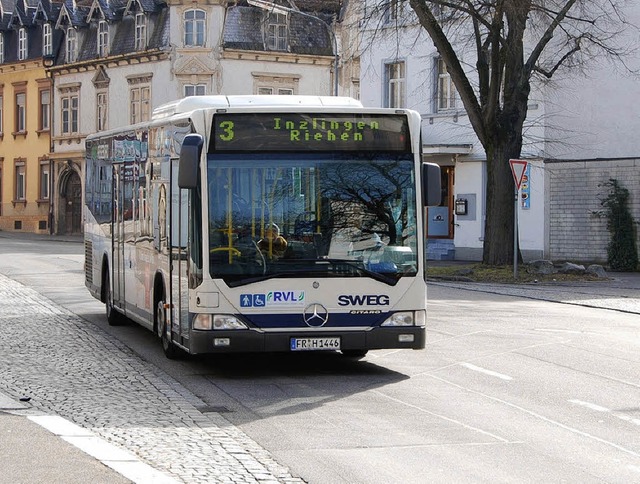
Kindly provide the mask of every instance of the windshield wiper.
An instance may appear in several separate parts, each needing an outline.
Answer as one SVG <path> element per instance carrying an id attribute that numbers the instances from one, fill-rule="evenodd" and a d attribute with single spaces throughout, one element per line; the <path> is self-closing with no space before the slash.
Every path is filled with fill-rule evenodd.
<path id="1" fill-rule="evenodd" d="M 235 280 L 228 281 L 222 276 L 221 278 L 225 280 L 225 281 L 229 287 L 237 287 L 257 282 L 259 282 L 279 277 L 288 276 L 298 275 L 301 273 L 307 272 L 309 271 L 304 271 L 284 271 L 275 272 L 257 276 Z"/>
<path id="2" fill-rule="evenodd" d="M 325 258 L 323 259 L 319 259 L 319 261 L 325 261 L 335 265 L 343 264 L 349 267 L 357 270 L 357 271 L 383 283 L 393 286 L 398 283 L 398 278 L 393 277 L 366 269 L 360 262 L 354 261 L 350 259 L 345 259 Z"/>

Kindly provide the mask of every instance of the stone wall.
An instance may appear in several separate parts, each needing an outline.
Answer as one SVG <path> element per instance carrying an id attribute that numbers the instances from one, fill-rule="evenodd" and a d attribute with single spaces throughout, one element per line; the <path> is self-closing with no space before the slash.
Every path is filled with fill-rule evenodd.
<path id="1" fill-rule="evenodd" d="M 608 194 L 608 187 L 599 186 L 611 179 L 617 179 L 621 186 L 628 189 L 630 193 L 630 210 L 635 220 L 640 222 L 640 159 L 615 159 L 611 160 L 581 160 L 575 161 L 553 160 L 545 160 L 545 176 L 548 181 L 546 197 L 548 245 L 545 249 L 549 259 L 556 261 L 563 260 L 606 263 L 607 257 L 606 249 L 610 239 L 610 235 L 606 228 L 606 219 L 595 217 L 592 212 L 603 209 L 599 201 Z M 638 245 L 640 249 L 640 230 L 637 230 Z"/>

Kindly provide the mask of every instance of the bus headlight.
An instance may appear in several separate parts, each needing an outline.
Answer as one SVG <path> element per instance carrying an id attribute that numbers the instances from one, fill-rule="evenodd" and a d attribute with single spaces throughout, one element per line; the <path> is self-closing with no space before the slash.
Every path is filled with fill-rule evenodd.
<path id="1" fill-rule="evenodd" d="M 244 323 L 234 316 L 230 315 L 218 314 L 213 315 L 209 314 L 197 314 L 193 321 L 193 329 L 200 330 L 228 330 L 247 329 L 247 327 Z"/>
<path id="2" fill-rule="evenodd" d="M 213 315 L 213 330 L 226 330 L 247 329 L 247 326 L 241 321 L 237 318 L 231 315 Z"/>
<path id="3" fill-rule="evenodd" d="M 398 312 L 393 314 L 384 321 L 381 325 L 386 327 L 393 326 L 418 326 L 423 327 L 426 323 L 426 316 L 425 311 L 408 311 L 404 312 Z"/>

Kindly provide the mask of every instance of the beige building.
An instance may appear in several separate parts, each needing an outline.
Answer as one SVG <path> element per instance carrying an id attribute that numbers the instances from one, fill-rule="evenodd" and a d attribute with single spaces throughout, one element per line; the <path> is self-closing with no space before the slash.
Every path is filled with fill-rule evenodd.
<path id="1" fill-rule="evenodd" d="M 0 230 L 19 230 L 40 233 L 48 233 L 50 225 L 51 168 L 50 163 L 50 79 L 46 77 L 41 59 L 8 64 L 0 64 Z"/>

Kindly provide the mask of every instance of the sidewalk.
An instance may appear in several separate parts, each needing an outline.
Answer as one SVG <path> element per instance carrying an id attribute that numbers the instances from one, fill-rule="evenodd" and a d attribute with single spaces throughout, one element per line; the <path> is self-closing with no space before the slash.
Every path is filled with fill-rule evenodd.
<path id="1" fill-rule="evenodd" d="M 613 310 L 636 314 L 640 314 L 640 272 L 608 272 L 606 279 L 593 281 L 557 282 L 506 284 L 451 281 L 439 279 L 428 279 L 428 284 L 451 287 L 468 290 L 515 296 L 581 306 Z M 460 266 L 474 264 L 478 262 L 452 261 L 427 261 L 427 265 L 436 266 Z"/>
<path id="2" fill-rule="evenodd" d="M 0 230 L 0 238 L 8 238 L 28 241 L 47 242 L 60 242 L 83 243 L 84 239 L 82 234 L 72 235 L 63 235 L 37 234 L 29 232 L 20 232 L 4 231 Z"/>
<path id="3" fill-rule="evenodd" d="M 120 342 L 108 336 L 98 328 L 31 289 L 0 274 L 0 392 L 4 403 L 0 403 L 0 467 L 3 471 L 0 483 L 60 482 L 70 484 L 91 482 L 110 483 L 130 482 L 159 484 L 180 482 L 193 483 L 231 482 L 240 484 L 297 483 L 304 482 L 274 460 L 268 452 L 218 413 L 209 411 L 204 402 L 158 368 L 149 364 Z M 75 481 L 73 475 L 89 461 L 85 472 Z M 12 441 L 2 435 L 10 428 Z M 29 401 L 18 406 L 21 397 L 29 397 Z"/>
<path id="4" fill-rule="evenodd" d="M 30 483 L 83 484 L 88 482 L 117 484 L 133 482 L 108 466 L 127 465 L 122 461 L 111 460 L 104 451 L 101 457 L 108 459 L 102 462 L 81 449 L 89 444 L 95 446 L 95 437 L 91 438 L 91 434 L 78 428 L 58 417 L 44 415 L 31 409 L 30 405 L 15 400 L 0 392 L 0 467 L 2 471 L 0 482 L 9 484 Z M 156 475 L 152 469 L 139 469 L 136 476 L 126 470 L 135 479 L 141 481 L 143 477 L 156 478 L 161 482 L 162 475 Z M 128 464 L 134 462 L 130 458 Z M 52 427 L 55 423 L 57 430 Z M 139 472 L 146 470 L 150 472 Z"/>

